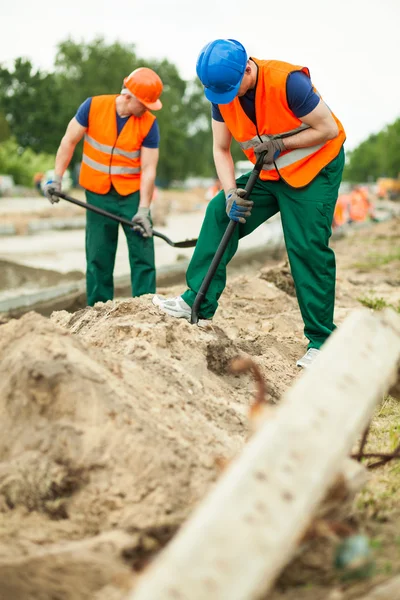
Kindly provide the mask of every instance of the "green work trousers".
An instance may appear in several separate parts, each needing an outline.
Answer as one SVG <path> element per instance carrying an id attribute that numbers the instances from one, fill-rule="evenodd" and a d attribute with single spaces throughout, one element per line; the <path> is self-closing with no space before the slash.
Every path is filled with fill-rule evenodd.
<path id="1" fill-rule="evenodd" d="M 86 251 L 87 269 L 86 274 L 87 302 L 90 307 L 100 301 L 104 302 L 113 299 L 114 293 L 113 273 L 117 248 L 119 226 L 117 222 L 88 210 L 86 217 Z M 156 288 L 156 282 L 154 248 L 153 238 L 142 238 L 127 226 L 122 225 L 127 240 L 131 274 L 132 296 L 138 296 L 149 293 L 154 293 Z M 121 196 L 112 188 L 107 194 L 101 195 L 86 190 L 87 202 L 123 218 L 131 220 L 138 208 L 140 195 L 139 191 L 126 196 Z"/>
<path id="2" fill-rule="evenodd" d="M 310 184 L 302 188 L 294 188 L 282 181 L 263 181 L 258 179 L 250 197 L 254 203 L 251 215 L 244 224 L 238 224 L 208 290 L 199 312 L 200 318 L 211 319 L 218 307 L 218 301 L 226 284 L 226 267 L 236 252 L 239 240 L 252 232 L 261 224 L 280 211 L 285 242 L 298 301 L 304 324 L 304 332 L 309 341 L 309 348 L 320 348 L 335 327 L 333 322 L 336 269 L 334 252 L 329 246 L 333 215 L 344 165 L 344 149 L 326 166 Z M 187 284 L 189 289 L 183 294 L 183 298 L 191 307 L 229 222 L 225 209 L 225 196 L 222 190 L 209 203 L 196 247 L 187 272 Z M 238 187 L 244 188 L 251 174 L 245 174 L 236 180 Z"/>

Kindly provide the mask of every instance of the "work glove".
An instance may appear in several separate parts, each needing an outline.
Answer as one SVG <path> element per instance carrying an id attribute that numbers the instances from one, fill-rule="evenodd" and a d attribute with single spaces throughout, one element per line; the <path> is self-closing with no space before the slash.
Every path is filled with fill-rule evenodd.
<path id="1" fill-rule="evenodd" d="M 59 197 L 53 194 L 56 192 L 61 192 L 62 178 L 61 176 L 55 175 L 53 179 L 46 182 L 43 189 L 44 194 L 52 204 L 59 202 Z"/>
<path id="2" fill-rule="evenodd" d="M 144 238 L 148 238 L 153 236 L 152 226 L 150 214 L 150 209 L 146 207 L 139 207 L 137 212 L 132 219 L 133 225 L 132 230 L 139 235 Z"/>
<path id="3" fill-rule="evenodd" d="M 239 188 L 233 188 L 228 190 L 226 197 L 226 212 L 229 218 L 234 221 L 241 223 L 246 223 L 246 218 L 250 217 L 252 208 L 254 203 L 250 200 L 244 197 L 246 194 L 246 190 Z"/>
<path id="4" fill-rule="evenodd" d="M 277 159 L 281 152 L 286 150 L 285 146 L 282 139 L 270 138 L 255 146 L 254 147 L 254 151 L 256 155 L 256 159 L 262 152 L 266 152 L 263 164 L 266 165 L 272 165 L 273 161 Z"/>

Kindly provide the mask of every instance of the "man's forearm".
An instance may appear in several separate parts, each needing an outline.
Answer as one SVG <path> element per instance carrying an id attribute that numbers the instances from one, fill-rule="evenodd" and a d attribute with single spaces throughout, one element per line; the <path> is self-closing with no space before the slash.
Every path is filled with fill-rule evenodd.
<path id="1" fill-rule="evenodd" d="M 151 204 L 152 199 L 155 185 L 156 169 L 152 167 L 149 167 L 141 171 L 140 196 L 140 202 L 139 206 L 145 208 L 149 208 Z"/>
<path id="2" fill-rule="evenodd" d="M 284 145 L 287 150 L 291 150 L 299 148 L 309 147 L 327 142 L 329 140 L 335 138 L 338 134 L 338 129 L 335 122 L 333 125 L 318 129 L 312 128 L 307 129 L 287 138 L 283 138 Z"/>
<path id="3" fill-rule="evenodd" d="M 62 177 L 69 165 L 76 146 L 76 145 L 64 139 L 61 142 L 56 155 L 55 166 L 55 175 Z"/>
<path id="4" fill-rule="evenodd" d="M 236 186 L 234 167 L 234 165 L 230 150 L 223 150 L 215 148 L 213 152 L 215 165 L 218 176 L 225 193 L 227 193 L 229 189 L 235 188 Z"/>

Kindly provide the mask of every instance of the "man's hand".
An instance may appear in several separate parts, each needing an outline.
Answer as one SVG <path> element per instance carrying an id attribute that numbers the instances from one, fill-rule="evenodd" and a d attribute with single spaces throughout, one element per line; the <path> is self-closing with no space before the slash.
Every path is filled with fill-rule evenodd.
<path id="1" fill-rule="evenodd" d="M 144 238 L 148 238 L 153 236 L 152 226 L 150 218 L 150 209 L 145 207 L 139 207 L 137 212 L 132 219 L 133 225 L 132 230 L 139 235 Z"/>
<path id="2" fill-rule="evenodd" d="M 246 218 L 250 217 L 251 213 L 251 209 L 254 203 L 250 200 L 244 197 L 246 194 L 246 190 L 239 188 L 233 188 L 228 191 L 226 198 L 226 212 L 229 218 L 234 221 L 242 223 L 246 223 Z"/>
<path id="3" fill-rule="evenodd" d="M 47 181 L 43 189 L 44 194 L 52 204 L 59 202 L 59 197 L 54 192 L 61 192 L 62 177 L 57 175 L 56 174 L 52 180 Z"/>
<path id="4" fill-rule="evenodd" d="M 281 152 L 286 150 L 285 146 L 282 139 L 269 138 L 261 143 L 254 146 L 254 151 L 256 155 L 256 159 L 262 152 L 266 152 L 264 159 L 264 165 L 268 165 L 272 164 L 274 160 L 276 160 Z"/>

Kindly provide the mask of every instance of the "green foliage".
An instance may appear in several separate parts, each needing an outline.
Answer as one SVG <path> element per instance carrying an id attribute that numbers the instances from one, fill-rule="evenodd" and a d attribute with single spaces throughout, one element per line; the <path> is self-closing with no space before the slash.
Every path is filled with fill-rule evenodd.
<path id="1" fill-rule="evenodd" d="M 6 116 L 12 134 L 23 148 L 30 148 L 36 152 L 55 152 L 60 139 L 63 127 L 59 121 L 60 108 L 62 99 L 56 78 L 50 74 L 46 74 L 34 69 L 29 60 L 19 58 L 14 61 L 14 70 L 11 72 L 4 68 L 0 67 L 0 109 Z"/>
<path id="2" fill-rule="evenodd" d="M 11 70 L 0 66 L 0 137 L 2 131 L 1 113 L 5 115 L 12 134 L 21 148 L 30 148 L 37 152 L 55 153 L 68 123 L 84 100 L 93 95 L 119 93 L 125 76 L 139 66 L 148 66 L 159 74 L 164 84 L 162 97 L 163 109 L 156 113 L 161 134 L 158 182 L 166 186 L 173 180 L 185 179 L 188 175 L 215 176 L 212 152 L 210 105 L 206 100 L 199 80 L 186 82 L 180 76 L 175 65 L 166 60 L 144 60 L 137 56 L 134 45 L 117 42 L 109 44 L 99 36 L 90 43 L 78 42 L 68 39 L 59 44 L 53 73 L 46 73 L 35 69 L 29 60 L 17 58 Z M 81 143 L 75 151 L 72 164 L 81 160 Z"/>
<path id="3" fill-rule="evenodd" d="M 31 186 L 33 182 L 33 177 L 36 172 L 43 172 L 54 167 L 54 156 L 43 153 L 36 154 L 32 149 L 28 148 L 25 149 L 18 145 L 14 138 L 7 139 L 7 141 L 0 143 L 0 173 L 13 176 L 15 183 L 20 185 Z"/>
<path id="4" fill-rule="evenodd" d="M 0 143 L 10 138 L 11 134 L 10 128 L 8 123 L 5 117 L 4 113 L 0 112 Z"/>
<path id="5" fill-rule="evenodd" d="M 396 311 L 400 313 L 400 302 L 397 306 L 387 303 L 385 299 L 381 297 L 364 296 L 356 299 L 363 305 L 373 310 L 379 311 L 389 307 Z"/>
<path id="6" fill-rule="evenodd" d="M 379 177 L 386 177 L 397 178 L 400 173 L 400 118 L 377 134 L 372 135 L 352 151 L 348 153 L 348 158 L 344 173 L 344 180 L 356 183 L 375 180 Z"/>

